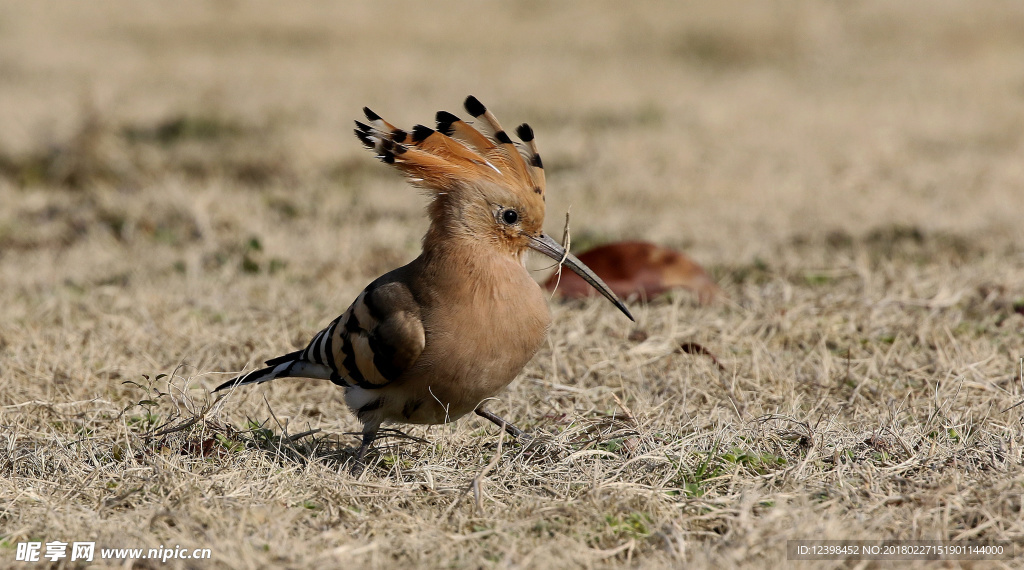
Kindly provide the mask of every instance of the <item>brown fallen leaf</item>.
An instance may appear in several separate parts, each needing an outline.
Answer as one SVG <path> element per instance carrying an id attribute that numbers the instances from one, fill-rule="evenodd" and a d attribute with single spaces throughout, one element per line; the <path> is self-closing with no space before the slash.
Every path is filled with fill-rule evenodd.
<path id="1" fill-rule="evenodd" d="M 695 293 L 701 304 L 708 304 L 723 293 L 701 266 L 682 253 L 647 242 L 615 242 L 596 247 L 576 256 L 588 266 L 622 299 L 637 295 L 650 298 L 676 288 L 686 289 Z M 544 284 L 546 289 L 554 291 L 557 283 L 557 292 L 568 298 L 579 298 L 598 294 L 595 290 L 575 273 L 563 271 L 560 280 L 556 271 Z"/>

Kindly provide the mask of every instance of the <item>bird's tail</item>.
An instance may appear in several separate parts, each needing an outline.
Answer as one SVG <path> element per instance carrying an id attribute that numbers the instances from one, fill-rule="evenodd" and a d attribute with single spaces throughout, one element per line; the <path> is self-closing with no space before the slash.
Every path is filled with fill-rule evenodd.
<path id="1" fill-rule="evenodd" d="M 307 361 L 301 359 L 302 351 L 298 351 L 266 361 L 267 367 L 241 375 L 215 388 L 214 392 L 241 385 L 261 383 L 279 378 L 296 377 L 332 379 L 332 370 L 328 366 Z"/>

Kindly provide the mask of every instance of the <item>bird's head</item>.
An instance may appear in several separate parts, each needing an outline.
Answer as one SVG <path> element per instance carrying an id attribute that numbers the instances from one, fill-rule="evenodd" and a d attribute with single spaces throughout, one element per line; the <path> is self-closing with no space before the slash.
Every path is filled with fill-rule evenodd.
<path id="1" fill-rule="evenodd" d="M 424 239 L 424 248 L 442 247 L 453 240 L 491 247 L 496 255 L 510 255 L 521 262 L 527 249 L 533 249 L 565 265 L 593 286 L 633 321 L 632 314 L 600 278 L 543 231 L 546 192 L 544 170 L 531 127 L 524 123 L 515 130 L 521 143 L 514 143 L 493 114 L 472 95 L 464 103 L 466 111 L 476 119 L 474 127 L 445 110 L 436 114 L 436 130 L 419 124 L 409 131 L 397 128 L 369 109 L 363 108 L 369 124 L 357 121 L 355 133 L 365 146 L 374 150 L 382 161 L 398 168 L 417 186 L 427 191 L 432 199 L 428 210 L 432 225 Z"/>

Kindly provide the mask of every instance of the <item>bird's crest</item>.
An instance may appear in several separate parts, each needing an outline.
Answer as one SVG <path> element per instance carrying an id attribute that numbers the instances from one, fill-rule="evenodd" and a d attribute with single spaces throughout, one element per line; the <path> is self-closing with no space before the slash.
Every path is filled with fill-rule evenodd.
<path id="1" fill-rule="evenodd" d="M 368 108 L 363 109 L 368 123 L 356 121 L 355 134 L 366 147 L 372 149 L 382 161 L 399 169 L 417 186 L 429 191 L 435 196 L 435 204 L 429 211 L 435 223 L 443 216 L 443 204 L 450 201 L 447 197 L 460 198 L 478 192 L 499 197 L 506 195 L 531 214 L 530 219 L 539 228 L 543 221 L 545 186 L 543 164 L 535 142 L 532 128 L 524 123 L 515 130 L 522 143 L 514 142 L 495 117 L 475 96 L 468 96 L 464 104 L 466 111 L 477 120 L 475 126 L 446 111 L 436 113 L 436 129 L 417 124 L 410 130 L 399 129 Z"/>
<path id="2" fill-rule="evenodd" d="M 467 112 L 483 122 L 484 133 L 448 111 L 439 111 L 436 115 L 436 130 L 420 124 L 407 131 L 396 127 L 368 108 L 363 109 L 369 123 L 356 122 L 355 134 L 366 147 L 374 150 L 383 162 L 394 165 L 420 186 L 439 191 L 450 191 L 455 184 L 480 178 L 523 187 L 542 197 L 546 188 L 542 162 L 535 142 L 532 128 L 524 123 L 515 130 L 522 143 L 514 143 L 493 114 L 475 96 L 468 96 L 464 104 Z"/>

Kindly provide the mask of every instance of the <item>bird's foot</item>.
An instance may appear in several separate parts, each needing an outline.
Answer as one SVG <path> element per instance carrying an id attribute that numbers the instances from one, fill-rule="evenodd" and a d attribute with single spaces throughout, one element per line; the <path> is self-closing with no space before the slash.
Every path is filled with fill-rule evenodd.
<path id="1" fill-rule="evenodd" d="M 350 468 L 350 474 L 354 477 L 358 478 L 362 474 L 366 467 L 364 460 L 377 434 L 377 430 L 375 429 L 372 431 L 364 432 L 361 443 L 354 456 L 352 465 Z"/>

